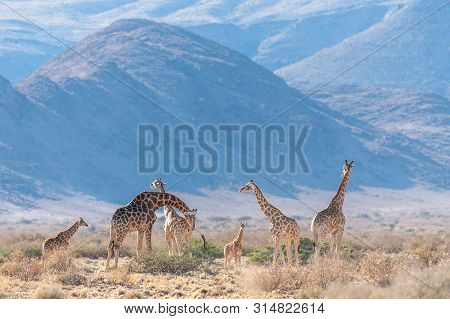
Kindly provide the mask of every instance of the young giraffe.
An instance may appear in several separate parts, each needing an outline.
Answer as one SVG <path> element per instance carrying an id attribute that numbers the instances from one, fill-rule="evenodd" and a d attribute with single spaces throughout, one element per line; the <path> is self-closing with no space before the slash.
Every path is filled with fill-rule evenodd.
<path id="1" fill-rule="evenodd" d="M 294 261 L 298 263 L 298 251 L 300 236 L 300 230 L 299 226 L 295 220 L 284 215 L 281 210 L 271 204 L 267 201 L 259 187 L 252 180 L 245 184 L 240 190 L 240 192 L 253 192 L 262 211 L 270 221 L 271 225 L 269 229 L 272 235 L 274 246 L 273 265 L 275 266 L 279 256 L 280 257 L 284 266 L 285 262 L 284 255 L 281 249 L 281 244 L 284 243 L 286 247 L 288 262 L 288 264 L 291 264 L 291 244 L 293 241 L 294 249 Z"/>
<path id="2" fill-rule="evenodd" d="M 106 268 L 108 268 L 111 256 L 114 252 L 115 259 L 114 268 L 118 267 L 118 258 L 121 246 L 127 234 L 134 231 L 138 232 L 138 243 L 137 251 L 139 255 L 142 248 L 142 243 L 144 236 L 147 244 L 147 248 L 150 254 L 152 253 L 151 235 L 153 226 L 157 218 L 155 212 L 159 208 L 165 206 L 174 207 L 183 212 L 190 212 L 189 207 L 180 199 L 174 195 L 167 193 L 154 192 L 144 191 L 138 195 L 127 205 L 116 210 L 111 220 L 110 233 L 110 242 L 108 246 L 108 254 Z"/>
<path id="3" fill-rule="evenodd" d="M 245 226 L 243 223 L 241 223 L 238 235 L 235 239 L 224 246 L 224 267 L 227 269 L 232 259 L 233 257 L 234 259 L 236 264 L 241 265 L 242 246 L 243 230 Z"/>
<path id="4" fill-rule="evenodd" d="M 196 214 L 197 210 L 195 209 L 190 212 L 184 213 L 185 218 L 180 217 L 176 219 L 170 224 L 168 228 L 168 232 L 170 235 L 171 245 L 174 250 L 173 254 L 177 253 L 180 257 L 182 254 L 182 249 L 185 244 L 188 246 L 189 252 L 189 256 L 192 257 L 192 234 L 195 229 Z"/>
<path id="5" fill-rule="evenodd" d="M 57 250 L 62 249 L 67 249 L 69 246 L 69 241 L 74 235 L 80 226 L 88 226 L 86 222 L 81 218 L 77 222 L 68 229 L 64 231 L 59 233 L 55 238 L 51 238 L 44 241 L 42 245 L 43 249 L 43 265 L 45 270 L 46 266 L 46 262 L 49 256 Z"/>
<path id="6" fill-rule="evenodd" d="M 353 164 L 352 160 L 349 164 L 346 159 L 345 161 L 341 175 L 342 179 L 337 192 L 328 207 L 324 210 L 316 214 L 311 223 L 311 229 L 315 246 L 315 260 L 320 252 L 320 246 L 325 237 L 329 235 L 331 236 L 331 250 L 337 255 L 338 251 L 338 247 L 342 239 L 344 231 L 345 219 L 343 212 L 343 204 L 346 190 L 350 177 Z"/>
<path id="7" fill-rule="evenodd" d="M 164 227 L 165 238 L 168 245 L 169 252 L 169 256 L 174 256 L 176 247 L 175 246 L 175 239 L 173 233 L 169 233 L 169 229 L 174 222 L 178 219 L 183 219 L 176 212 L 172 207 L 167 207 L 167 205 L 164 209 L 165 222 Z M 151 188 L 156 189 L 163 193 L 165 192 L 164 184 L 161 178 L 157 178 L 150 186 Z"/>

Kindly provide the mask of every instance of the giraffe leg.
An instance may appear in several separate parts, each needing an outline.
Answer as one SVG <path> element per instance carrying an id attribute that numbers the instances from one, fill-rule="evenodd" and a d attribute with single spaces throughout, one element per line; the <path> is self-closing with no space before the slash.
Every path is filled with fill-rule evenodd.
<path id="1" fill-rule="evenodd" d="M 114 269 L 117 269 L 118 267 L 118 259 L 120 251 L 121 246 L 125 238 L 126 234 L 125 231 L 117 236 L 116 240 L 113 241 L 114 260 Z"/>
<path id="2" fill-rule="evenodd" d="M 141 256 L 142 250 L 143 241 L 144 235 L 144 231 L 139 230 L 137 236 L 137 249 L 136 253 L 138 258 Z"/>
<path id="3" fill-rule="evenodd" d="M 314 250 L 314 261 L 317 261 L 318 258 L 320 253 L 320 247 L 321 243 L 320 241 L 320 237 L 317 231 L 313 231 Z"/>
<path id="4" fill-rule="evenodd" d="M 172 251 L 172 256 L 180 255 L 179 254 L 179 252 L 178 247 L 176 242 L 176 238 L 175 235 L 172 235 L 171 239 Z"/>
<path id="5" fill-rule="evenodd" d="M 109 246 L 108 244 L 107 254 L 106 269 L 108 269 L 109 268 L 110 260 L 112 256 L 113 252 L 114 244 L 113 240 L 111 240 Z"/>
<path id="6" fill-rule="evenodd" d="M 298 251 L 299 249 L 299 241 L 300 241 L 298 237 L 297 237 L 293 240 L 294 252 L 294 264 L 298 264 L 300 262 L 299 259 Z"/>
<path id="7" fill-rule="evenodd" d="M 292 258 L 291 245 L 291 241 L 290 239 L 285 241 L 286 250 L 287 258 L 287 264 L 290 265 L 292 264 Z"/>
<path id="8" fill-rule="evenodd" d="M 330 247 L 330 251 L 329 253 L 330 255 L 335 257 L 336 256 L 335 251 L 336 253 L 336 242 L 337 232 L 332 232 L 330 236 L 331 238 Z"/>
<path id="9" fill-rule="evenodd" d="M 283 265 L 285 262 L 284 257 L 281 249 L 281 245 L 278 238 L 276 238 L 274 244 L 274 249 L 273 262 L 273 266 L 276 266 L 278 261 L 278 258 L 281 258 Z"/>
<path id="10" fill-rule="evenodd" d="M 173 252 L 172 241 L 170 236 L 168 232 L 166 230 L 165 234 L 165 238 L 168 246 L 169 254 L 169 256 L 173 256 Z"/>
<path id="11" fill-rule="evenodd" d="M 182 256 L 182 247 L 183 249 L 182 244 L 183 244 L 181 238 L 182 237 L 177 234 L 175 235 L 175 239 L 176 247 L 178 252 L 178 256 Z"/>
<path id="12" fill-rule="evenodd" d="M 191 259 L 193 255 L 192 240 L 192 235 L 190 234 L 186 237 L 188 237 L 187 240 L 187 244 L 189 251 L 189 255 Z"/>
<path id="13" fill-rule="evenodd" d="M 339 254 L 339 247 L 342 241 L 344 231 L 343 227 L 342 229 L 339 229 L 336 235 L 335 252 L 337 258 Z"/>
<path id="14" fill-rule="evenodd" d="M 153 224 L 150 224 L 146 230 L 145 231 L 145 239 L 147 247 L 148 254 L 151 255 L 152 253 L 152 228 Z"/>

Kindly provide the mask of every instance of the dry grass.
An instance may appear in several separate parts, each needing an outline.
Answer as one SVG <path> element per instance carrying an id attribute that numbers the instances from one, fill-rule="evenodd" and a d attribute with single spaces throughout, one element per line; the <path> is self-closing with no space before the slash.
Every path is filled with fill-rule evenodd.
<path id="1" fill-rule="evenodd" d="M 63 299 L 66 297 L 65 296 L 61 289 L 55 286 L 50 286 L 44 285 L 46 286 L 41 286 L 37 288 L 33 295 L 33 298 L 38 299 Z"/>
<path id="2" fill-rule="evenodd" d="M 39 260 L 32 258 L 26 257 L 19 251 L 10 254 L 7 261 L 3 263 L 0 269 L 0 272 L 4 275 L 15 278 L 25 281 L 35 281 L 40 280 L 43 272 L 42 266 Z"/>
<path id="3" fill-rule="evenodd" d="M 0 237 L 0 298 L 261 298 L 449 298 L 450 290 L 449 259 L 449 236 L 445 234 L 408 234 L 364 233 L 358 235 L 362 240 L 351 239 L 344 242 L 341 247 L 339 257 L 335 258 L 326 253 L 328 245 L 322 247 L 323 255 L 316 261 L 311 261 L 312 243 L 306 238 L 302 239 L 299 264 L 291 267 L 271 267 L 272 251 L 270 243 L 263 231 L 247 231 L 242 269 L 235 267 L 225 271 L 222 264 L 222 248 L 228 238 L 234 236 L 235 230 L 214 233 L 208 237 L 207 250 L 198 239 L 194 245 L 194 258 L 184 257 L 168 258 L 163 241 L 155 240 L 155 253 L 152 257 L 134 258 L 135 239 L 129 235 L 124 251 L 120 258 L 119 269 L 105 271 L 107 236 L 94 235 L 83 239 L 79 246 L 75 240 L 70 251 L 56 253 L 48 260 L 46 273 L 42 269 L 39 246 L 43 235 L 15 235 Z"/>

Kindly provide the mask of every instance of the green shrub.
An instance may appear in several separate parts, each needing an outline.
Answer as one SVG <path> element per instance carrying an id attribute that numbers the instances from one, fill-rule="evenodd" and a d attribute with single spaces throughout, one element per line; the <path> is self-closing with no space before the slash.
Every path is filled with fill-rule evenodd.
<path id="1" fill-rule="evenodd" d="M 203 260 L 211 261 L 217 258 L 223 258 L 223 248 L 221 248 L 217 246 L 212 242 L 207 240 L 206 243 L 206 247 L 204 247 L 204 245 L 203 240 L 195 239 L 193 239 L 192 249 L 193 255 L 193 257 L 198 259 Z"/>
<path id="2" fill-rule="evenodd" d="M 7 261 L 10 255 L 13 251 L 13 249 L 9 248 L 0 248 L 0 264 L 1 264 Z"/>
<path id="3" fill-rule="evenodd" d="M 42 254 L 42 249 L 41 245 L 34 245 L 30 246 L 25 246 L 21 248 L 21 251 L 24 256 L 30 258 L 39 258 Z"/>
<path id="4" fill-rule="evenodd" d="M 301 238 L 300 238 L 298 250 L 300 259 L 303 264 L 306 264 L 310 256 L 314 254 L 314 241 L 308 238 L 304 237 L 303 237 Z"/>
<path id="5" fill-rule="evenodd" d="M 159 252 L 151 256 L 136 259 L 131 262 L 131 271 L 135 272 L 157 274 L 163 273 L 178 274 L 182 274 L 198 269 L 202 263 L 200 259 L 196 258 L 192 258 L 188 256 L 173 256 L 171 257 L 167 254 L 163 252 Z"/>
<path id="6" fill-rule="evenodd" d="M 262 248 L 257 248 L 250 252 L 249 257 L 249 261 L 256 264 L 262 265 L 266 265 L 271 263 L 273 258 L 273 254 L 274 250 L 272 246 L 269 245 Z"/>

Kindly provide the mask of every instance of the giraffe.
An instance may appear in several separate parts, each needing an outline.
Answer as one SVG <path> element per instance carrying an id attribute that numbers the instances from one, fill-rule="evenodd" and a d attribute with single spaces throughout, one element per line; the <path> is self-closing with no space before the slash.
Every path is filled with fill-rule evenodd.
<path id="1" fill-rule="evenodd" d="M 67 249 L 69 246 L 69 241 L 74 235 L 80 226 L 88 227 L 88 225 L 81 217 L 78 221 L 65 231 L 59 233 L 56 237 L 45 240 L 42 245 L 43 249 L 43 265 L 45 270 L 46 266 L 46 262 L 49 256 L 59 249 Z"/>
<path id="2" fill-rule="evenodd" d="M 131 232 L 138 231 L 137 251 L 139 256 L 142 249 L 142 244 L 144 236 L 146 241 L 148 252 L 152 254 L 151 236 L 152 228 L 157 218 L 155 212 L 159 208 L 165 206 L 174 207 L 183 212 L 190 212 L 189 207 L 180 199 L 174 195 L 167 193 L 144 191 L 136 196 L 130 203 L 116 210 L 112 217 L 110 229 L 110 242 L 108 246 L 108 254 L 106 266 L 108 270 L 110 259 L 113 253 L 115 258 L 114 268 L 118 267 L 118 258 L 121 246 L 127 234 Z"/>
<path id="3" fill-rule="evenodd" d="M 345 159 L 341 176 L 342 179 L 337 192 L 331 201 L 328 207 L 316 214 L 311 223 L 311 230 L 313 237 L 315 248 L 315 260 L 320 252 L 320 245 L 326 236 L 330 235 L 331 239 L 331 250 L 336 256 L 338 252 L 338 247 L 342 239 L 344 231 L 345 219 L 343 212 L 343 204 L 346 190 L 350 177 L 353 164 L 353 160 L 349 163 Z"/>
<path id="4" fill-rule="evenodd" d="M 235 259 L 235 263 L 241 266 L 242 245 L 243 231 L 245 226 L 244 223 L 241 223 L 240 228 L 238 234 L 235 239 L 224 246 L 224 267 L 227 269 L 233 257 Z"/>
<path id="5" fill-rule="evenodd" d="M 175 239 L 173 233 L 170 233 L 169 230 L 171 226 L 176 220 L 181 218 L 172 207 L 164 207 L 164 211 L 165 221 L 164 228 L 165 238 L 168 246 L 169 252 L 169 256 L 174 256 L 176 247 L 175 246 Z M 161 178 L 157 178 L 150 186 L 151 188 L 159 190 L 163 194 L 165 191 L 164 183 Z"/>
<path id="6" fill-rule="evenodd" d="M 188 245 L 189 252 L 189 256 L 192 257 L 192 234 L 195 229 L 196 214 L 197 210 L 195 208 L 193 211 L 184 213 L 185 218 L 178 218 L 174 220 L 168 228 L 168 231 L 170 235 L 171 245 L 173 250 L 173 254 L 175 254 L 175 249 L 180 257 L 182 254 L 182 249 L 184 244 Z"/>
<path id="7" fill-rule="evenodd" d="M 291 244 L 293 241 L 294 249 L 294 261 L 298 263 L 298 251 L 300 236 L 300 228 L 295 220 L 284 215 L 281 210 L 269 203 L 264 196 L 260 188 L 251 180 L 242 187 L 241 187 L 240 192 L 253 192 L 262 211 L 266 216 L 271 224 L 269 229 L 272 235 L 274 246 L 273 265 L 275 266 L 279 256 L 281 259 L 284 266 L 285 262 L 284 255 L 281 248 L 281 244 L 285 243 L 287 254 L 288 264 L 291 264 Z"/>

